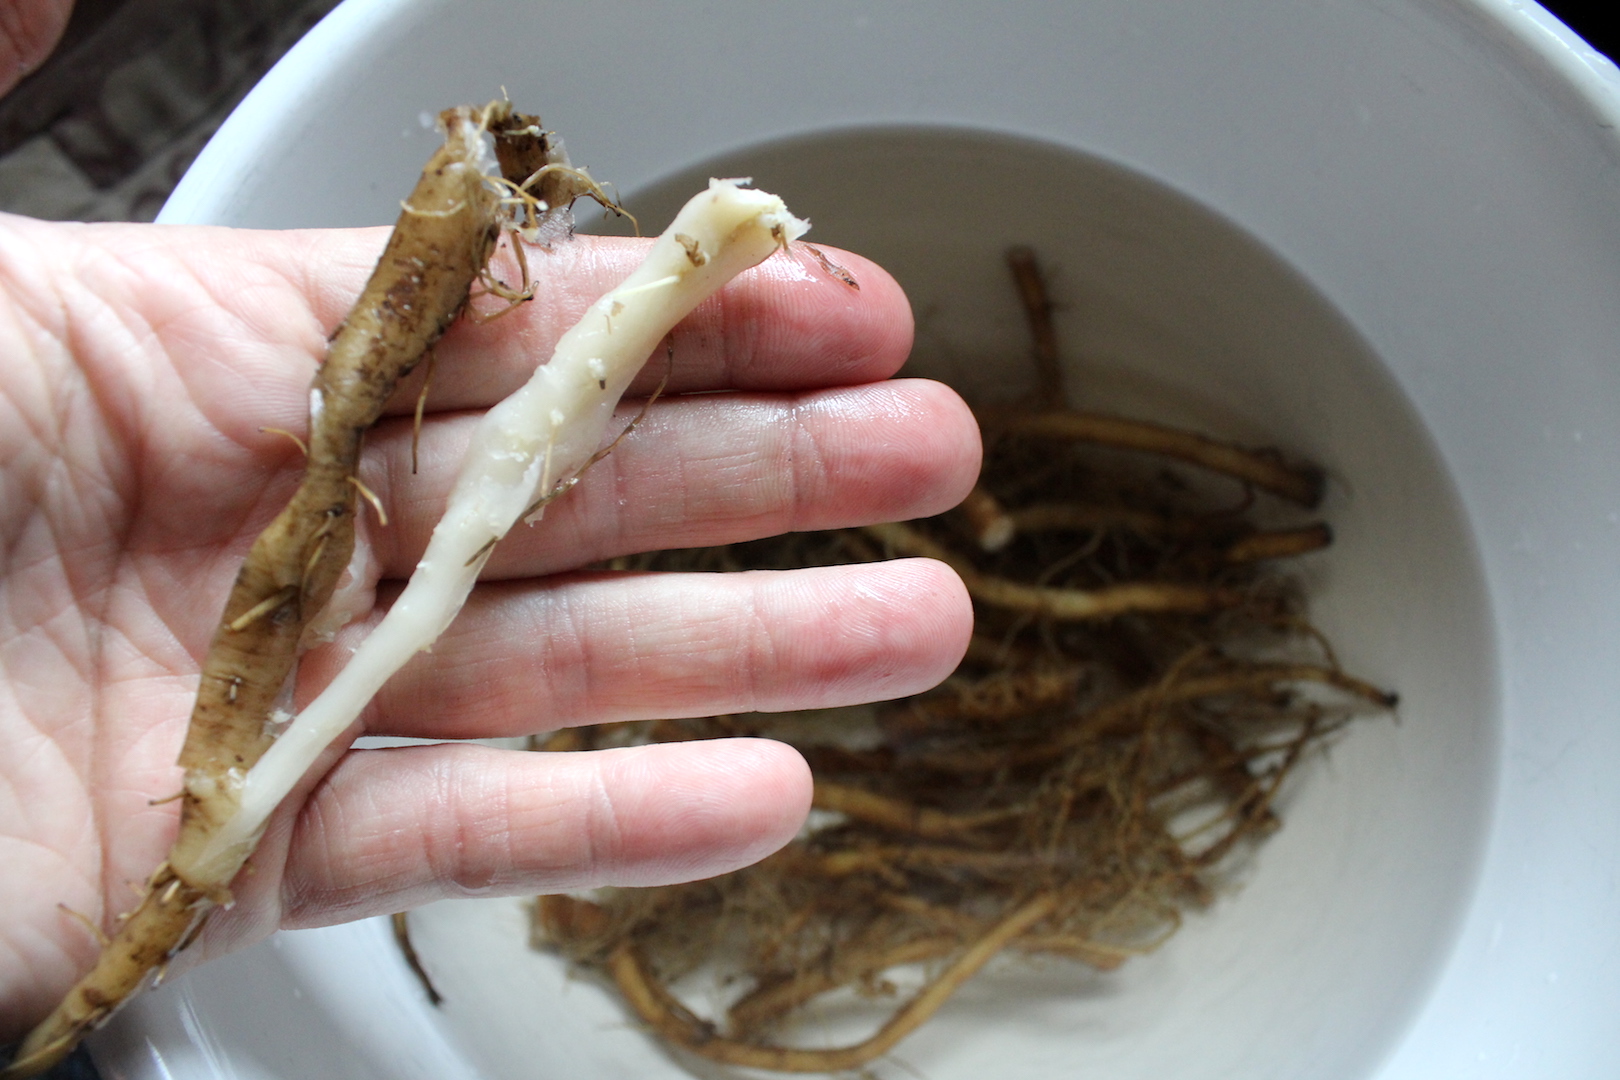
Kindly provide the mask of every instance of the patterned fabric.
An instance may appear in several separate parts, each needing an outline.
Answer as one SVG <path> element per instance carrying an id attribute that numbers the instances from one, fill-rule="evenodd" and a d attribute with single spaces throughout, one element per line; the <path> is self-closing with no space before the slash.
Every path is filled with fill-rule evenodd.
<path id="1" fill-rule="evenodd" d="M 46 64 L 0 101 L 0 210 L 57 220 L 151 220 L 192 160 L 227 114 L 274 62 L 334 5 L 337 0 L 81 0 L 63 43 Z"/>

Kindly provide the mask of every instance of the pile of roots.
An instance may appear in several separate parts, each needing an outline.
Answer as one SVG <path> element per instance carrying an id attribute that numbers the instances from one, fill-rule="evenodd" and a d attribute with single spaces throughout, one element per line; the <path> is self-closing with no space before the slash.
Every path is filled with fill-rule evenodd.
<path id="1" fill-rule="evenodd" d="M 780 738 L 801 748 L 816 775 L 813 825 L 785 850 L 755 866 L 717 879 L 670 887 L 544 897 L 536 904 L 536 938 L 608 976 L 645 1024 L 672 1045 L 720 1063 L 805 1072 L 852 1070 L 887 1052 L 997 953 L 1048 954 L 1106 970 L 1160 945 L 1278 825 L 1276 797 L 1297 763 L 1355 715 L 1394 706 L 1393 696 L 1340 670 L 1326 641 L 1305 620 L 1301 592 L 1279 562 L 1329 545 L 1329 527 L 1310 516 L 1323 484 L 1316 469 L 1158 425 L 1066 408 L 1048 299 L 1030 252 L 1008 256 L 1033 329 L 1039 390 L 1018 407 L 981 411 L 987 454 L 979 486 L 963 506 L 939 518 L 618 560 L 620 569 L 729 570 L 805 566 L 925 554 L 955 566 L 974 597 L 977 622 L 969 653 L 955 674 L 934 691 L 881 705 L 806 716 L 726 716 L 570 729 L 537 744 L 550 751 L 743 734 Z M 872 1036 L 849 1047 L 808 1049 L 796 1028 L 835 992 L 869 997 L 888 1013 Z M 721 1003 L 705 1018 L 689 1002 Z"/>

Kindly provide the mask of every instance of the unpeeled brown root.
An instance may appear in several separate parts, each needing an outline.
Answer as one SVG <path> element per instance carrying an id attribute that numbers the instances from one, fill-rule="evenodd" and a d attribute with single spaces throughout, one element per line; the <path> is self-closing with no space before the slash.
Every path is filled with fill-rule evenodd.
<path id="1" fill-rule="evenodd" d="M 1234 589 L 1172 582 L 1128 582 L 1087 589 L 1058 588 L 1015 581 L 985 573 L 943 545 L 905 523 L 888 523 L 866 527 L 864 531 L 896 554 L 933 558 L 945 562 L 957 571 L 971 595 L 982 603 L 1037 617 L 1061 621 L 1106 620 L 1132 613 L 1165 612 L 1203 613 L 1239 605 L 1244 597 Z"/>
<path id="2" fill-rule="evenodd" d="M 941 1004 L 1009 944 L 1054 911 L 1055 898 L 1043 894 L 1019 906 L 988 929 L 915 996 L 893 1014 L 877 1032 L 859 1044 L 835 1049 L 809 1049 L 768 1045 L 721 1037 L 706 1023 L 696 1018 L 647 971 L 634 944 L 620 944 L 608 958 L 607 966 L 623 996 L 640 1017 L 668 1042 L 723 1064 L 800 1073 L 839 1072 L 858 1068 L 884 1055 L 937 1011 Z"/>
<path id="3" fill-rule="evenodd" d="M 654 247 L 653 259 L 564 338 L 590 354 L 544 367 L 534 382 L 554 387 L 525 406 L 508 398 L 486 421 L 451 505 L 460 515 L 447 574 L 444 528 L 437 530 L 427 560 L 360 656 L 334 683 L 351 694 L 338 700 L 336 727 L 295 719 L 285 727 L 275 705 L 289 684 L 301 646 L 335 632 L 343 613 L 325 610 L 353 554 L 357 498 L 365 496 L 385 521 L 383 509 L 356 476 L 363 439 L 399 384 L 464 309 L 476 281 L 514 306 L 530 296 L 522 246 L 512 248 L 525 275 L 523 289 L 493 279 L 486 266 L 503 227 L 537 240 L 566 234 L 567 205 L 581 194 L 608 201 L 594 181 L 570 164 L 533 117 L 515 113 L 505 101 L 444 112 L 446 140 L 403 205 L 389 242 L 353 310 L 335 333 L 311 388 L 308 439 L 292 436 L 306 452 L 306 476 L 284 511 L 259 535 L 243 564 L 210 647 L 181 759 L 186 778 L 179 835 L 134 912 L 124 917 L 93 968 L 27 1037 L 0 1080 L 33 1076 L 49 1068 L 198 934 L 211 911 L 231 900 L 229 885 L 251 855 L 274 809 L 392 670 L 435 639 L 460 607 L 489 549 L 516 519 L 564 490 L 598 445 L 603 425 L 630 379 L 674 321 L 725 280 L 803 231 L 784 210 L 747 234 L 748 245 L 735 244 L 741 221 L 781 202 L 753 191 L 728 201 L 748 204 L 742 214 L 717 212 L 685 226 L 715 248 L 715 266 L 691 273 L 700 260 L 673 240 Z M 491 175 L 490 137 L 506 175 Z M 330 687 L 316 703 L 332 712 Z M 727 203 L 725 193 L 709 192 L 709 203 Z M 513 398 L 536 398 L 531 385 Z M 420 572 L 434 559 L 439 573 Z M 356 701 L 354 684 L 369 687 Z"/>
<path id="4" fill-rule="evenodd" d="M 1063 441 L 1077 441 L 1163 455 L 1226 474 L 1303 506 L 1314 507 L 1321 501 L 1325 478 L 1317 468 L 1287 464 L 1275 453 L 1250 450 L 1194 433 L 1140 420 L 1072 411 L 1050 411 L 1019 416 L 1008 421 L 1006 431 L 1016 435 Z"/>
<path id="5" fill-rule="evenodd" d="M 521 520 L 537 521 L 546 503 L 570 489 L 598 450 L 615 406 L 649 356 L 679 320 L 728 281 L 798 237 L 808 225 L 789 215 L 780 198 L 718 179 L 686 205 L 626 281 L 597 300 L 557 344 L 551 360 L 537 369 L 529 382 L 487 412 L 475 432 L 444 513 L 404 591 L 335 678 L 296 718 L 240 784 L 239 813 L 215 828 L 201 845 L 187 851 L 188 867 L 211 873 L 230 864 L 243 846 L 251 846 L 271 813 L 334 738 L 346 730 L 388 678 L 441 635 L 467 598 L 495 544 Z"/>
<path id="6" fill-rule="evenodd" d="M 1358 714 L 1394 707 L 1394 696 L 1342 670 L 1325 640 L 1306 623 L 1299 591 L 1269 564 L 1321 550 L 1332 538 L 1322 522 L 1260 528 L 1253 491 L 1234 509 L 1225 482 L 1203 482 L 1206 470 L 1303 504 L 1318 498 L 1321 473 L 1281 458 L 1141 421 L 1090 418 L 1064 410 L 1049 300 L 1029 252 L 1009 258 L 1031 319 L 1039 391 L 1022 408 L 987 409 L 985 470 L 969 503 L 937 518 L 614 560 L 616 570 L 774 569 L 904 555 L 940 558 L 958 571 L 975 603 L 977 625 L 961 668 L 940 687 L 897 703 L 778 719 L 764 715 L 665 720 L 559 732 L 537 748 L 554 751 L 732 735 L 775 736 L 800 748 L 815 775 L 813 826 L 777 855 L 717 880 L 651 889 L 600 890 L 590 898 L 542 896 L 535 907 L 536 938 L 603 973 L 650 1031 L 681 1052 L 727 1065 L 809 1073 L 857 1070 L 890 1051 L 997 949 L 1069 959 L 1105 972 L 1158 947 L 1179 927 L 1183 911 L 1207 905 L 1244 854 L 1280 825 L 1279 799 L 1306 756 Z M 813 1047 L 803 1028 L 827 994 L 841 1011 L 852 994 L 875 1000 L 871 1035 L 845 1046 Z M 905 998 L 893 984 L 921 975 L 925 988 Z"/>
<path id="7" fill-rule="evenodd" d="M 196 934 L 212 909 L 229 900 L 229 883 L 251 852 L 251 842 L 234 849 L 228 860 L 199 875 L 177 870 L 236 814 L 243 778 L 274 742 L 269 717 L 293 672 L 304 635 L 329 600 L 353 553 L 358 466 L 362 440 L 403 378 L 458 315 L 497 238 L 497 195 L 484 183 L 482 138 L 493 107 L 449 109 L 441 118 L 447 135 L 407 200 L 386 248 L 354 308 L 335 333 L 313 382 L 305 478 L 287 506 L 255 541 L 238 574 L 202 668 L 198 695 L 180 760 L 187 773 L 180 828 L 168 861 L 155 873 L 138 908 L 123 919 L 95 965 L 23 1042 L 15 1062 L 0 1072 L 4 1080 L 36 1075 L 58 1061 Z"/>

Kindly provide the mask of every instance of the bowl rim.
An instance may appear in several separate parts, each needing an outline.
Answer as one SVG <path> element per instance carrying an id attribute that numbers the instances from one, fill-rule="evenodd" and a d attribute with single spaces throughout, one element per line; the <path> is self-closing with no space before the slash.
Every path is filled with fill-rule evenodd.
<path id="1" fill-rule="evenodd" d="M 374 47 L 403 36 L 446 0 L 342 0 L 269 71 L 224 122 L 195 159 L 155 219 L 164 224 L 212 224 L 254 173 L 238 163 L 259 160 L 277 141 L 288 137 L 287 127 L 324 76 L 323 71 L 349 52 L 355 42 L 371 42 Z M 1598 127 L 1605 129 L 1611 142 L 1620 143 L 1620 68 L 1534 0 L 1454 0 L 1460 8 L 1471 9 L 1479 22 L 1505 34 L 1523 59 L 1529 59 L 1557 84 L 1573 91 Z"/>

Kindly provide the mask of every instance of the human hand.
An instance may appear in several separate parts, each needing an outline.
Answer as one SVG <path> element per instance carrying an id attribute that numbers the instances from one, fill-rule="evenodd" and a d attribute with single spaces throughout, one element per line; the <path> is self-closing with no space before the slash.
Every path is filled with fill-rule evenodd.
<path id="1" fill-rule="evenodd" d="M 244 551 L 294 487 L 302 460 L 293 441 L 269 429 L 302 431 L 313 365 L 382 246 L 382 230 L 264 233 L 129 226 L 67 226 L 0 218 L 0 461 L 0 913 L 0 1040 L 13 1037 L 42 1014 L 95 957 L 95 938 L 69 911 L 107 929 L 169 848 L 178 815 L 179 752 L 203 654 Z M 977 428 L 953 393 L 930 382 L 887 381 L 910 348 L 909 311 L 895 283 L 862 259 L 838 254 L 862 284 L 858 292 L 793 259 L 775 256 L 698 311 L 674 333 L 669 395 L 532 530 L 519 529 L 495 551 L 480 587 L 452 630 L 390 682 L 349 736 L 503 737 L 608 720 L 836 705 L 915 692 L 943 678 L 959 657 L 972 624 L 966 593 L 950 570 L 926 560 L 764 574 L 711 576 L 569 573 L 613 555 L 937 513 L 964 495 L 978 469 Z M 809 803 L 809 774 L 794 750 L 763 740 L 728 740 L 571 755 L 529 754 L 461 744 L 353 751 L 283 806 L 235 888 L 237 905 L 213 918 L 195 954 L 205 957 L 273 932 L 400 910 L 444 896 L 555 891 L 602 883 L 656 884 L 717 874 L 760 858 L 794 835 Z M 361 477 L 390 513 L 388 527 L 366 517 L 356 563 L 363 610 L 386 603 L 413 566 L 442 504 L 476 412 L 515 388 L 590 300 L 633 266 L 640 242 L 581 239 L 531 261 L 539 298 L 501 320 L 456 326 L 438 347 L 417 474 L 411 475 L 412 412 L 423 375 L 413 376 L 370 441 Z M 296 693 L 302 705 L 337 669 L 376 611 L 304 658 Z"/>
<path id="2" fill-rule="evenodd" d="M 0 94 L 6 93 L 19 81 L 37 69 L 57 42 L 66 26 L 73 7 L 73 0 L 0 0 Z"/>

